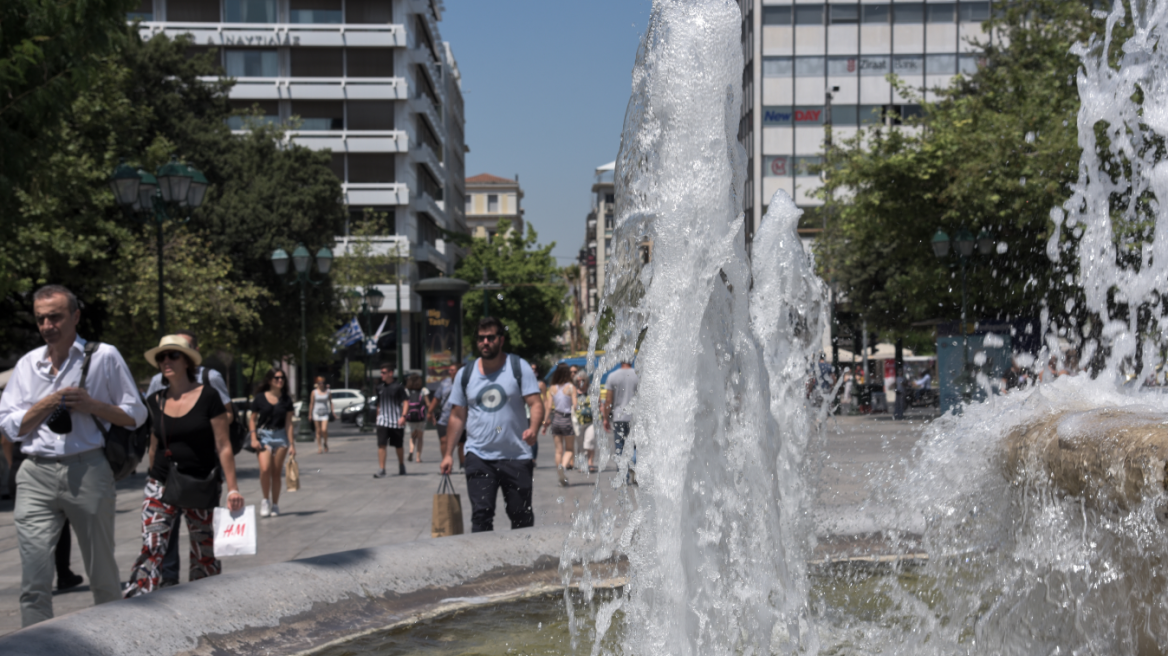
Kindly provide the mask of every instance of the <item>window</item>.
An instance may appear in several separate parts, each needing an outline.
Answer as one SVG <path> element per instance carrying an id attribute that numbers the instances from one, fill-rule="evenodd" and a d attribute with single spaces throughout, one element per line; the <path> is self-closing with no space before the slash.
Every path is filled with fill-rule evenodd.
<path id="1" fill-rule="evenodd" d="M 167 4 L 167 21 L 178 22 L 220 22 L 219 0 L 169 0 Z"/>
<path id="2" fill-rule="evenodd" d="M 863 4 L 861 7 L 861 22 L 867 24 L 887 24 L 890 19 L 890 5 L 886 4 Z"/>
<path id="3" fill-rule="evenodd" d="M 224 0 L 224 22 L 231 23 L 277 23 L 277 5 L 276 0 Z"/>
<path id="4" fill-rule="evenodd" d="M 291 101 L 291 115 L 300 117 L 300 130 L 309 131 L 332 130 L 344 130 L 344 120 L 343 101 Z"/>
<path id="5" fill-rule="evenodd" d="M 430 99 L 435 106 L 440 111 L 441 104 L 438 96 L 423 66 L 419 65 L 415 67 L 415 73 L 414 77 L 417 88 L 417 97 L 420 98 L 424 96 Z"/>
<path id="6" fill-rule="evenodd" d="M 415 31 L 416 37 L 415 44 L 419 47 L 425 46 L 434 63 L 440 63 L 439 55 L 426 23 L 422 15 L 415 14 Z"/>
<path id="7" fill-rule="evenodd" d="M 897 55 L 892 58 L 892 70 L 895 74 L 903 76 L 910 75 L 923 75 L 925 71 L 925 63 L 923 55 Z"/>
<path id="8" fill-rule="evenodd" d="M 959 58 L 959 72 L 966 75 L 971 75 L 977 72 L 978 67 L 985 65 L 986 61 L 984 55 L 978 54 L 962 54 Z"/>
<path id="9" fill-rule="evenodd" d="M 825 73 L 825 57 L 795 57 L 795 77 L 822 77 Z"/>
<path id="10" fill-rule="evenodd" d="M 374 77 L 383 78 L 394 77 L 394 65 L 393 48 L 348 48 L 346 51 L 347 77 Z"/>
<path id="11" fill-rule="evenodd" d="M 279 77 L 279 64 L 277 50 L 260 50 L 225 50 L 226 73 L 228 77 Z"/>
<path id="12" fill-rule="evenodd" d="M 419 195 L 428 195 L 436 201 L 440 201 L 443 199 L 442 188 L 438 180 L 432 175 L 427 167 L 421 163 L 416 166 L 416 176 L 418 187 Z"/>
<path id="13" fill-rule="evenodd" d="M 345 153 L 332 152 L 329 167 L 332 172 L 341 182 L 345 181 Z"/>
<path id="14" fill-rule="evenodd" d="M 422 115 L 418 114 L 416 117 L 416 131 L 417 139 L 420 143 L 428 145 L 435 153 L 441 161 L 442 148 L 441 144 L 436 134 L 427 121 Z"/>
<path id="15" fill-rule="evenodd" d="M 127 20 L 131 20 L 153 21 L 153 0 L 140 0 L 137 7 L 127 13 Z"/>
<path id="16" fill-rule="evenodd" d="M 395 156 L 391 153 L 350 153 L 347 155 L 349 183 L 390 183 L 395 182 Z"/>
<path id="17" fill-rule="evenodd" d="M 944 4 L 930 4 L 926 5 L 927 11 L 927 19 L 929 23 L 954 23 L 956 15 L 956 3 L 946 3 Z"/>
<path id="18" fill-rule="evenodd" d="M 786 156 L 764 156 L 764 168 L 763 173 L 764 177 L 788 177 L 790 174 L 790 158 Z"/>
<path id="19" fill-rule="evenodd" d="M 831 120 L 833 126 L 854 126 L 858 124 L 858 107 L 855 105 L 833 105 Z"/>
<path id="20" fill-rule="evenodd" d="M 793 75 L 793 59 L 790 57 L 763 57 L 763 77 L 789 77 Z"/>
<path id="21" fill-rule="evenodd" d="M 487 212 L 492 213 L 499 213 L 499 198 L 497 194 L 487 194 Z"/>
<path id="22" fill-rule="evenodd" d="M 857 74 L 858 68 L 858 58 L 855 56 L 832 56 L 827 59 L 827 76 L 849 76 L 853 77 Z"/>
<path id="23" fill-rule="evenodd" d="M 890 56 L 868 55 L 859 56 L 859 67 L 861 76 L 884 76 L 890 71 Z"/>
<path id="24" fill-rule="evenodd" d="M 394 102 L 381 100 L 357 100 L 347 102 L 347 117 L 348 121 L 347 130 L 394 130 Z"/>
<path id="25" fill-rule="evenodd" d="M 794 21 L 796 25 L 824 25 L 824 5 L 820 4 L 814 5 L 798 5 L 794 6 Z"/>
<path id="26" fill-rule="evenodd" d="M 983 22 L 989 20 L 990 16 L 990 9 L 989 2 L 961 2 L 958 6 L 958 13 L 960 22 Z"/>
<path id="27" fill-rule="evenodd" d="M 343 22 L 342 7 L 342 0 L 290 0 L 290 23 L 315 24 L 338 24 Z"/>
<path id="28" fill-rule="evenodd" d="M 854 24 L 858 23 L 860 14 L 859 5 L 855 4 L 831 4 L 829 7 L 829 24 Z"/>
<path id="29" fill-rule="evenodd" d="M 924 3 L 898 3 L 893 5 L 893 22 L 897 24 L 920 24 L 924 23 L 925 15 L 925 7 Z"/>
<path id="30" fill-rule="evenodd" d="M 438 228 L 437 224 L 429 214 L 421 212 L 417 214 L 418 233 L 417 238 L 419 242 L 431 244 L 435 244 L 437 240 L 441 238 L 441 233 Z"/>
<path id="31" fill-rule="evenodd" d="M 812 176 L 820 174 L 818 168 L 823 165 L 823 157 L 819 156 L 802 156 L 793 158 L 793 165 L 794 175 L 799 176 Z"/>
<path id="32" fill-rule="evenodd" d="M 953 54 L 930 54 L 926 56 L 926 73 L 929 75 L 955 75 L 957 72 L 957 55 Z"/>
<path id="33" fill-rule="evenodd" d="M 792 9 L 789 5 L 779 7 L 763 7 L 762 21 L 763 25 L 777 25 L 788 26 L 792 24 Z"/>
<path id="34" fill-rule="evenodd" d="M 278 101 L 231 100 L 231 104 L 237 115 L 229 117 L 227 122 L 230 129 L 237 130 L 245 129 L 250 123 L 254 122 L 274 124 L 280 121 Z"/>
<path id="35" fill-rule="evenodd" d="M 391 3 L 384 0 L 345 0 L 345 22 L 360 24 L 387 24 L 392 23 L 392 10 Z"/>
<path id="36" fill-rule="evenodd" d="M 859 116 L 859 125 L 870 125 L 883 124 L 883 105 L 860 105 L 858 110 Z"/>
<path id="37" fill-rule="evenodd" d="M 342 48 L 290 48 L 290 67 L 291 77 L 344 77 L 343 59 L 344 52 Z"/>
<path id="38" fill-rule="evenodd" d="M 610 205 L 615 203 L 615 193 L 606 193 L 605 198 L 605 202 Z"/>

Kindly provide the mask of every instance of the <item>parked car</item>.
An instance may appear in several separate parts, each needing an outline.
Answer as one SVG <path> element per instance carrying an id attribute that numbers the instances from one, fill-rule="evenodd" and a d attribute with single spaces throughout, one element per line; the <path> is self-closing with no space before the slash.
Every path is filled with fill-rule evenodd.
<path id="1" fill-rule="evenodd" d="M 354 405 L 359 405 L 363 403 L 365 399 L 363 395 L 359 390 L 342 388 L 331 390 L 334 412 L 339 418 L 344 410 Z M 294 403 L 294 417 L 297 421 L 301 417 L 302 401 L 298 401 Z"/>
<path id="2" fill-rule="evenodd" d="M 376 424 L 377 402 L 377 397 L 371 397 L 363 404 L 352 404 L 339 414 L 340 420 L 345 423 L 355 423 L 358 429 L 363 430 L 367 427 L 371 427 Z"/>

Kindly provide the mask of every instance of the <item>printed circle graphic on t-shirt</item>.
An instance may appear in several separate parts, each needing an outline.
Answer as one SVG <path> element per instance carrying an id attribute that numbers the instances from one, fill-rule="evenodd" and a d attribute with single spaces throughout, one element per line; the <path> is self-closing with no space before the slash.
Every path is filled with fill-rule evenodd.
<path id="1" fill-rule="evenodd" d="M 498 411 L 504 407 L 508 400 L 508 396 L 504 389 L 498 384 L 490 384 L 481 391 L 478 397 L 477 401 L 480 408 L 488 412 L 494 412 Z"/>

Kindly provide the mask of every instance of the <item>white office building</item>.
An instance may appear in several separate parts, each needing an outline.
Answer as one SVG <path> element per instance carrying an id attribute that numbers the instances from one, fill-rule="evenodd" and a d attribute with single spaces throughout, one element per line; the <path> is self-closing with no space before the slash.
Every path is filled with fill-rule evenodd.
<path id="1" fill-rule="evenodd" d="M 829 92 L 833 141 L 853 136 L 862 125 L 891 122 L 920 112 L 919 104 L 898 94 L 885 76 L 894 72 L 911 87 L 922 90 L 948 86 L 956 73 L 975 71 L 979 59 L 971 40 L 986 40 L 981 23 L 990 17 L 989 1 L 805 2 L 801 0 L 740 0 L 743 15 L 744 89 L 740 136 L 748 155 L 746 210 L 748 239 L 755 232 L 773 194 L 780 188 L 788 192 L 800 207 L 811 208 L 823 203 L 813 195 L 822 182 L 810 169 L 822 161 L 828 105 Z M 808 225 L 801 233 L 811 237 L 817 231 Z"/>
<path id="2" fill-rule="evenodd" d="M 449 44 L 442 41 L 438 27 L 443 11 L 441 0 L 145 0 L 129 17 L 139 19 L 142 36 L 191 34 L 198 49 L 216 49 L 224 74 L 236 79 L 230 102 L 242 109 L 258 106 L 265 119 L 290 125 L 290 139 L 309 148 L 332 151 L 332 169 L 342 182 L 343 201 L 355 216 L 370 208 L 386 216 L 394 234 L 379 238 L 379 246 L 410 256 L 409 281 L 453 273 L 457 253 L 442 237 L 442 230 L 467 233 L 464 209 L 464 118 L 460 75 Z M 408 368 L 423 368 L 420 345 L 423 328 L 420 297 L 404 284 L 401 309 L 407 313 L 403 358 Z M 395 313 L 396 286 L 384 285 L 386 300 L 380 313 Z M 243 129 L 242 118 L 233 127 Z M 401 242 L 397 248 L 385 241 Z"/>

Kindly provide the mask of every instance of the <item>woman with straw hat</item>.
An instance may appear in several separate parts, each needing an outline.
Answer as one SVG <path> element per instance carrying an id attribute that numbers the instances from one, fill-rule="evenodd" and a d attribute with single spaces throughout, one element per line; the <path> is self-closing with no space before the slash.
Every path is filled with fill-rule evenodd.
<path id="1" fill-rule="evenodd" d="M 154 419 L 150 450 L 150 465 L 142 508 L 143 528 L 143 548 L 132 568 L 129 585 L 124 592 L 126 598 L 150 592 L 159 587 L 161 564 L 173 526 L 181 514 L 185 516 L 190 537 L 189 581 L 221 573 L 221 562 L 214 557 L 213 509 L 219 502 L 222 480 L 227 479 L 227 506 L 235 512 L 244 508 L 244 499 L 237 487 L 233 450 L 230 442 L 228 414 L 218 394 L 208 385 L 198 384 L 195 372 L 202 358 L 182 335 L 167 335 L 160 340 L 159 346 L 146 352 L 145 358 L 162 371 L 165 387 L 146 401 Z M 178 494 L 180 479 L 185 493 Z M 183 501 L 201 497 L 199 502 Z M 167 494 L 167 485 L 174 488 Z"/>

